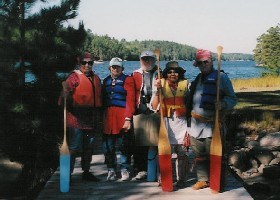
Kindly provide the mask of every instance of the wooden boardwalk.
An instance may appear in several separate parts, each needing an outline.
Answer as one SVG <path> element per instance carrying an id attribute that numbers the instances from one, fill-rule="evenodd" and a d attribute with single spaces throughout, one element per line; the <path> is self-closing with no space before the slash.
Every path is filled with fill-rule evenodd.
<path id="1" fill-rule="evenodd" d="M 61 193 L 59 190 L 59 169 L 55 172 L 37 198 L 38 200 L 49 199 L 81 199 L 104 200 L 143 200 L 147 199 L 152 200 L 222 200 L 251 200 L 253 199 L 245 189 L 242 184 L 229 173 L 227 174 L 225 192 L 217 194 L 212 194 L 209 188 L 202 189 L 197 191 L 193 190 L 190 186 L 197 182 L 193 173 L 189 173 L 187 179 L 185 188 L 176 190 L 172 192 L 162 192 L 161 187 L 158 187 L 158 183 L 154 182 L 138 181 L 133 179 L 127 182 L 119 180 L 115 182 L 106 182 L 107 170 L 104 164 L 104 156 L 100 154 L 101 155 L 94 155 L 91 168 L 93 173 L 103 181 L 99 182 L 87 182 L 82 180 L 81 175 L 80 160 L 78 159 L 76 163 L 74 173 L 72 176 L 72 182 L 69 193 Z"/>

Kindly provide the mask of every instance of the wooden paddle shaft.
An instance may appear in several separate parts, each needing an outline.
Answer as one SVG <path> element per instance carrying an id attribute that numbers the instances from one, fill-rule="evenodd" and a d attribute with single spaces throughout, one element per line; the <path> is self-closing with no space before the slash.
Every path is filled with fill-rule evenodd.
<path id="1" fill-rule="evenodd" d="M 217 106 L 216 108 L 215 125 L 214 127 L 211 145 L 210 148 L 210 189 L 211 189 L 216 192 L 220 192 L 221 190 L 221 183 L 222 163 L 222 145 L 220 132 L 219 121 L 219 109 Z M 220 46 L 217 47 L 218 57 L 218 64 L 217 85 L 217 97 L 216 101 L 220 103 L 219 93 L 220 83 L 220 75 L 221 57 L 221 53 L 223 48 Z"/>
<path id="2" fill-rule="evenodd" d="M 62 82 L 64 97 L 63 96 L 64 100 L 64 121 L 63 119 L 64 123 L 64 128 L 63 143 L 60 150 L 61 154 L 69 154 L 69 150 L 67 144 L 67 138 L 66 134 L 67 130 L 66 123 L 66 99 L 67 99 L 65 94 L 67 90 L 67 84 L 64 80 L 64 82 Z"/>

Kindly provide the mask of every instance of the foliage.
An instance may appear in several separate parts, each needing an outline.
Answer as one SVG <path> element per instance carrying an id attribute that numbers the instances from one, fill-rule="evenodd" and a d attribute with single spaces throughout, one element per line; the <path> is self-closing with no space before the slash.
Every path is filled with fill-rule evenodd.
<path id="1" fill-rule="evenodd" d="M 86 48 L 90 50 L 94 55 L 96 59 L 109 60 L 113 57 L 117 56 L 122 58 L 126 60 L 139 60 L 139 55 L 142 51 L 148 49 L 153 50 L 158 47 L 161 51 L 161 55 L 162 59 L 168 60 L 175 59 L 175 60 L 180 59 L 193 59 L 195 54 L 195 48 L 186 45 L 182 45 L 174 42 L 162 41 L 157 41 L 149 40 L 140 42 L 136 40 L 131 42 L 129 42 L 124 39 L 120 41 L 114 38 L 109 37 L 108 35 L 100 36 L 90 33 L 90 39 L 87 41 Z"/>
<path id="2" fill-rule="evenodd" d="M 0 78 L 0 88 L 2 92 L 0 99 L 0 109 L 3 114 L 0 118 L 1 127 L 0 136 L 6 140 L 0 143 L 0 147 L 10 158 L 23 164 L 23 169 L 20 178 L 19 178 L 24 191 L 28 193 L 41 182 L 48 180 L 41 175 L 50 175 L 50 171 L 56 167 L 58 163 L 58 146 L 61 141 L 62 132 L 62 110 L 57 105 L 57 101 L 61 88 L 61 80 L 57 80 L 56 71 L 72 70 L 76 64 L 76 57 L 82 50 L 87 34 L 81 22 L 78 29 L 66 25 L 66 20 L 74 18 L 77 14 L 77 9 L 80 1 L 76 0 L 62 0 L 60 5 L 52 6 L 44 8 L 33 14 L 29 12 L 36 0 L 21 1 L 17 0 L 6 0 L 0 8 L 0 45 L 5 47 L 0 49 L 0 58 L 1 56 L 0 68 L 2 72 Z M 20 74 L 18 70 L 9 67 L 17 61 L 20 56 L 32 64 L 30 69 L 36 75 L 36 81 L 23 87 L 18 84 Z M 43 4 L 48 1 L 42 1 Z M 24 7 L 21 6 L 24 1 Z"/>
<path id="3" fill-rule="evenodd" d="M 257 64 L 268 68 L 272 70 L 276 74 L 280 75 L 280 26 L 278 25 L 279 26 L 269 28 L 266 33 L 262 34 L 257 40 L 257 44 L 255 49 L 254 50 L 254 54 L 255 60 Z"/>
<path id="4" fill-rule="evenodd" d="M 88 35 L 87 39 L 85 43 L 84 49 L 90 50 L 93 54 L 96 60 L 109 60 L 113 57 L 117 56 L 126 60 L 139 60 L 139 54 L 144 50 L 148 49 L 154 51 L 157 47 L 161 52 L 161 60 L 194 60 L 195 56 L 196 48 L 186 45 L 168 41 L 157 41 L 151 40 L 139 41 L 137 40 L 129 42 L 124 39 L 120 40 L 120 41 L 107 35 L 101 36 L 94 34 L 88 29 Z M 239 54 L 236 53 L 232 54 L 223 54 L 223 60 L 253 60 L 252 55 L 248 54 Z M 215 52 L 213 56 L 215 59 Z"/>
<path id="5" fill-rule="evenodd" d="M 234 53 L 233 53 L 226 53 L 222 54 L 222 59 L 225 60 L 254 60 L 253 55 L 251 54 Z"/>

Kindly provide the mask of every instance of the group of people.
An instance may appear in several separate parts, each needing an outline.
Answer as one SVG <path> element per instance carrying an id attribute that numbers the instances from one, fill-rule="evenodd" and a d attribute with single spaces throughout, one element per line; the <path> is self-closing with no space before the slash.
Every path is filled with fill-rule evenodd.
<path id="1" fill-rule="evenodd" d="M 183 187 L 186 179 L 188 158 L 187 153 L 189 147 L 186 141 L 190 140 L 190 145 L 195 155 L 195 159 L 197 175 L 197 182 L 192 188 L 196 190 L 201 189 L 209 186 L 209 163 L 210 147 L 214 124 L 215 109 L 223 111 L 231 110 L 236 104 L 236 97 L 231 82 L 225 73 L 221 73 L 219 86 L 220 100 L 216 102 L 217 86 L 217 72 L 214 68 L 212 54 L 209 50 L 198 49 L 195 57 L 194 66 L 199 68 L 200 72 L 194 81 L 190 82 L 184 76 L 186 70 L 181 67 L 177 61 L 169 61 L 159 75 L 155 53 L 149 50 L 143 51 L 140 55 L 140 68 L 136 70 L 130 75 L 124 74 L 123 60 L 117 57 L 111 59 L 108 68 L 110 73 L 103 81 L 92 71 L 93 59 L 89 52 L 85 52 L 79 59 L 79 69 L 73 71 L 66 80 L 67 88 L 64 88 L 62 96 L 67 99 L 67 110 L 68 144 L 71 157 L 71 173 L 74 169 L 75 157 L 81 153 L 82 179 L 90 181 L 101 181 L 89 171 L 92 156 L 94 136 L 102 132 L 102 147 L 108 171 L 107 181 L 113 181 L 117 180 L 116 168 L 117 164 L 116 151 L 120 152 L 121 181 L 129 181 L 134 173 L 136 180 L 147 179 L 149 172 L 148 166 L 151 159 L 148 159 L 148 154 L 155 152 L 154 159 L 157 155 L 157 147 L 159 127 L 159 108 L 162 112 L 172 151 L 173 182 L 179 187 Z M 148 181 L 155 181 L 160 180 L 160 173 L 155 172 L 157 177 Z M 159 103 L 162 96 L 162 105 Z M 131 165 L 133 157 L 133 168 Z"/>

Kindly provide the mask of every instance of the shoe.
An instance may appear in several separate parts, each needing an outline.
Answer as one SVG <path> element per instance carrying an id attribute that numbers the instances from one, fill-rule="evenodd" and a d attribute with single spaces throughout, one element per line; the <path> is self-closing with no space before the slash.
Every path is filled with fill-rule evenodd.
<path id="1" fill-rule="evenodd" d="M 108 171 L 107 181 L 116 181 L 116 175 L 115 171 L 111 170 Z"/>
<path id="2" fill-rule="evenodd" d="M 197 181 L 195 185 L 194 185 L 191 187 L 195 190 L 197 190 L 209 187 L 209 183 L 205 181 Z"/>
<path id="3" fill-rule="evenodd" d="M 125 169 L 121 171 L 122 178 L 120 179 L 123 181 L 128 181 L 130 178 L 129 172 Z"/>
<path id="4" fill-rule="evenodd" d="M 162 184 L 161 180 L 161 176 L 159 174 L 158 181 L 158 186 L 159 188 Z"/>
<path id="5" fill-rule="evenodd" d="M 185 182 L 181 180 L 180 180 L 176 183 L 176 187 L 180 188 L 184 188 L 185 186 Z"/>
<path id="6" fill-rule="evenodd" d="M 85 171 L 84 173 L 83 171 L 82 178 L 83 180 L 90 181 L 98 182 L 101 180 L 96 177 L 91 173 L 87 171 Z"/>
<path id="7" fill-rule="evenodd" d="M 135 180 L 143 180 L 147 178 L 147 172 L 145 171 L 140 171 L 142 172 L 138 172 L 138 173 L 135 178 L 137 179 Z"/>

